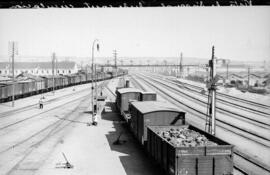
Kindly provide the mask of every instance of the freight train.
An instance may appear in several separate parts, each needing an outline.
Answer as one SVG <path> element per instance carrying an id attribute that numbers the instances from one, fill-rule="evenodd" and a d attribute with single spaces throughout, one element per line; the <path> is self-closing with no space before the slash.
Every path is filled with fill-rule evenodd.
<path id="1" fill-rule="evenodd" d="M 138 89 L 132 88 L 118 88 L 116 91 L 116 105 L 124 120 L 126 120 L 128 127 L 150 158 L 164 171 L 164 174 L 173 175 L 233 175 L 233 146 L 226 142 L 190 124 L 186 123 L 185 117 L 186 113 L 178 108 L 166 102 L 157 101 L 156 93 L 152 92 L 144 92 Z"/>
<path id="2" fill-rule="evenodd" d="M 32 76 L 31 78 L 23 79 L 16 79 L 14 85 L 14 98 L 17 99 L 26 97 L 55 90 L 60 89 L 66 87 L 82 84 L 88 83 L 92 82 L 92 74 L 88 73 L 81 72 L 79 73 L 67 75 L 46 76 L 42 76 L 36 77 Z M 13 82 L 11 81 L 7 81 L 3 82 L 0 82 L 0 103 L 7 102 L 12 100 L 13 92 Z M 129 72 L 126 70 L 119 69 L 117 73 L 115 72 L 98 72 L 96 76 L 97 81 L 101 81 L 113 78 L 117 76 L 120 76 L 125 75 Z"/>

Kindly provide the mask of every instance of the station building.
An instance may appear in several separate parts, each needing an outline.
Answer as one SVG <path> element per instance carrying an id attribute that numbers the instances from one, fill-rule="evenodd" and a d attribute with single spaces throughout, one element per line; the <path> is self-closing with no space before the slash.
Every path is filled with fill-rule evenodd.
<path id="1" fill-rule="evenodd" d="M 14 71 L 15 76 L 16 76 L 22 73 L 26 73 L 38 76 L 51 75 L 52 75 L 52 62 L 15 62 L 14 67 L 15 70 Z M 55 70 L 54 74 L 57 75 L 61 74 L 63 75 L 76 73 L 78 72 L 78 68 L 76 63 L 71 61 L 60 61 L 62 62 L 57 62 L 55 66 Z M 0 62 L 0 75 L 3 76 L 7 76 L 12 75 L 12 71 L 11 64 L 8 62 Z"/>

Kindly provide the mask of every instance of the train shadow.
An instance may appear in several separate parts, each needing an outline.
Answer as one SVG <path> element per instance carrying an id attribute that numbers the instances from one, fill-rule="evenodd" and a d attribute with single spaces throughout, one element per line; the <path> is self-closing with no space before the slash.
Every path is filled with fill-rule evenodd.
<path id="1" fill-rule="evenodd" d="M 56 115 L 53 116 L 59 119 L 59 120 L 63 120 L 68 121 L 74 123 L 87 124 L 89 123 L 85 122 L 84 122 L 76 120 L 72 120 L 64 118 L 62 118 Z"/>
<path id="2" fill-rule="evenodd" d="M 163 175 L 159 169 L 152 162 L 143 148 L 135 138 L 132 133 L 131 133 L 127 124 L 122 118 L 116 110 L 115 104 L 107 101 L 106 106 L 112 109 L 110 112 L 106 112 L 106 110 L 104 110 L 101 116 L 101 119 L 106 120 L 112 121 L 114 131 L 108 132 L 106 136 L 108 142 L 111 150 L 121 153 L 119 159 L 121 163 L 124 168 L 127 175 Z M 122 154 L 126 154 L 123 157 Z"/>
<path id="3" fill-rule="evenodd" d="M 85 111 L 82 113 L 87 114 L 92 114 L 94 112 L 90 111 Z"/>

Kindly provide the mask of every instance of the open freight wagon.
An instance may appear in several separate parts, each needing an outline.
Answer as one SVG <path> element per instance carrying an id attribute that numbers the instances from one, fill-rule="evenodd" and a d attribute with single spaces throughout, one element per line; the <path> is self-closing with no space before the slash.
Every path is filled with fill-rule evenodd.
<path id="1" fill-rule="evenodd" d="M 182 126 L 148 126 L 148 139 L 147 148 L 148 152 L 153 159 L 159 164 L 168 175 L 233 175 L 233 146 L 226 142 L 195 127 L 191 125 L 184 125 Z M 187 145 L 177 144 L 171 140 L 166 138 L 163 134 L 170 130 L 174 132 L 171 133 L 179 132 L 184 130 L 182 129 L 186 129 L 195 133 L 199 133 L 199 137 L 204 137 L 213 144 L 207 144 L 203 146 L 203 144 L 199 145 L 191 145 L 195 143 L 190 143 Z"/>

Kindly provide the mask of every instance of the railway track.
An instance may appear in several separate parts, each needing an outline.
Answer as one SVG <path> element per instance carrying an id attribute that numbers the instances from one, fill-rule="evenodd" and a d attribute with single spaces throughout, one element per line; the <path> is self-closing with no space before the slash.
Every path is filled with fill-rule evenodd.
<path id="1" fill-rule="evenodd" d="M 270 113 L 270 105 L 268 105 L 256 102 L 250 100 L 244 99 L 226 94 L 219 92 L 217 92 L 217 99 L 219 102 L 226 103 L 248 110 L 252 112 L 255 112 L 261 115 L 265 115 L 269 117 L 270 116 L 269 111 Z M 200 86 L 193 85 L 188 83 L 182 82 L 181 81 L 170 78 L 166 78 L 156 74 L 150 74 L 153 76 L 161 78 L 164 80 L 170 81 L 170 83 L 174 83 L 174 84 L 179 86 L 180 88 L 184 88 L 193 92 L 203 95 L 207 96 L 208 95 L 208 91 L 204 94 L 200 93 L 205 89 Z"/>
<path id="2" fill-rule="evenodd" d="M 39 148 L 42 144 L 42 143 L 55 136 L 73 122 L 79 115 L 75 115 L 74 113 L 87 99 L 88 98 L 84 96 L 79 99 L 78 99 L 69 105 L 75 106 L 75 108 L 67 112 L 64 117 L 60 120 L 58 119 L 55 121 L 46 125 L 46 126 L 39 130 L 35 132 L 29 136 L 18 141 L 1 150 L 0 153 L 0 157 L 4 158 L 4 160 L 2 158 L 1 163 L 6 159 L 12 159 L 12 157 L 18 157 L 21 159 L 19 159 L 14 163 L 10 167 L 6 173 L 7 174 L 12 174 L 15 172 L 16 175 L 17 168 L 21 165 L 26 166 L 30 166 L 26 164 L 23 164 L 23 163 L 26 158 L 30 156 L 33 151 Z M 20 152 L 21 156 L 17 155 L 16 152 Z M 35 169 L 31 170 L 30 168 L 28 171 L 35 171 Z M 64 106 L 68 104 L 66 104 L 62 104 L 63 107 Z M 57 107 L 59 108 L 62 106 Z M 40 160 L 35 160 L 38 161 Z"/>
<path id="3" fill-rule="evenodd" d="M 257 137 L 270 141 L 269 134 L 268 132 L 260 132 L 260 130 L 263 131 L 268 131 L 270 128 L 269 118 L 264 118 L 264 120 L 259 116 L 255 117 L 254 115 L 245 113 L 243 114 L 242 115 L 242 111 L 237 112 L 232 109 L 228 109 L 217 106 L 217 110 L 221 113 L 232 116 L 234 120 L 235 118 L 239 119 L 244 125 L 250 124 L 250 127 L 246 126 L 242 126 L 238 129 L 242 129 L 243 131 L 247 131 L 253 134 Z M 172 87 L 166 83 L 163 82 L 155 79 L 153 79 L 153 77 L 147 77 L 150 78 L 154 81 L 158 83 L 162 84 L 170 89 L 182 94 L 183 95 L 187 98 L 191 99 L 196 102 L 200 102 L 200 103 L 206 107 L 207 105 L 207 101 L 206 100 L 204 101 L 195 96 L 191 95 L 193 94 L 188 94 L 187 92 L 183 92 L 178 89 Z M 253 129 L 252 127 L 257 125 L 257 129 Z M 143 75 L 145 77 L 146 77 L 148 76 Z M 246 122 L 246 123 L 243 123 L 243 121 Z M 264 133 L 266 134 L 261 134 Z"/>
<path id="4" fill-rule="evenodd" d="M 8 111 L 0 113 L 0 118 L 2 118 L 10 116 L 13 114 L 18 114 L 16 113 L 27 111 L 27 110 L 36 108 L 38 105 L 38 103 L 34 103 L 36 104 L 33 104 L 26 106 L 11 110 L 12 111 Z M 73 96 L 79 94 L 83 92 L 90 91 L 89 88 L 87 88 L 85 89 L 79 90 L 74 92 L 70 94 L 63 95 L 59 97 L 54 98 L 46 101 L 43 103 L 47 105 L 48 104 L 62 100 L 71 96 Z M 98 85 L 98 87 L 103 85 L 104 83 L 108 83 L 106 82 L 110 80 L 106 80 L 100 85 Z"/>
<path id="5" fill-rule="evenodd" d="M 235 156 L 238 161 L 235 164 L 235 169 L 242 174 L 253 174 L 253 172 L 258 172 L 255 174 L 269 174 L 270 172 L 270 167 L 267 165 L 242 152 L 241 152 L 237 150 L 235 152 Z M 181 103 L 181 105 L 185 105 L 174 96 L 171 95 L 167 93 L 166 92 L 165 90 L 158 87 L 153 83 L 152 83 L 144 77 L 144 78 L 141 79 L 142 81 L 158 91 L 160 95 L 169 101 L 175 104 L 176 103 Z M 188 107 L 193 111 L 195 111 L 195 115 L 199 113 L 201 114 L 197 115 L 203 122 L 205 119 L 205 113 L 203 113 L 189 106 L 185 106 Z M 217 122 L 218 127 L 222 128 L 222 129 L 233 133 L 234 134 L 239 135 L 239 133 L 236 133 L 230 128 L 234 126 L 223 127 L 225 126 L 218 123 Z M 254 171 L 251 171 L 246 168 L 245 166 L 243 168 L 243 164 L 246 165 L 249 165 Z M 134 84 L 139 84 L 138 82 Z M 137 76 L 136 76 L 137 78 L 139 77 Z M 218 121 L 221 122 L 223 121 Z"/>
<path id="6" fill-rule="evenodd" d="M 77 97 L 79 98 L 73 98 L 67 102 L 60 104 L 49 109 L 43 110 L 42 111 L 42 112 L 37 113 L 28 117 L 18 120 L 9 124 L 2 126 L 0 126 L 0 131 L 13 126 L 34 118 L 39 117 L 43 114 L 54 110 L 62 106 L 64 106 L 71 103 L 75 101 L 81 100 L 82 97 Z M 51 103 L 60 101 L 71 96 L 78 95 L 87 91 L 89 91 L 89 89 L 83 89 L 85 90 L 78 91 L 75 93 L 65 95 L 48 101 L 45 103 L 49 104 Z M 28 110 L 35 107 L 28 108 L 28 106 L 22 110 L 17 111 L 16 114 L 19 112 L 22 112 L 28 109 Z M 103 83 L 97 86 L 100 87 L 105 85 L 103 84 L 107 84 L 109 82 L 101 82 Z M 10 112 L 12 113 L 5 113 L 5 115 L 12 114 L 13 114 L 13 111 Z M 83 97 L 85 96 L 84 94 Z M 88 95 L 90 95 L 89 93 Z"/>

